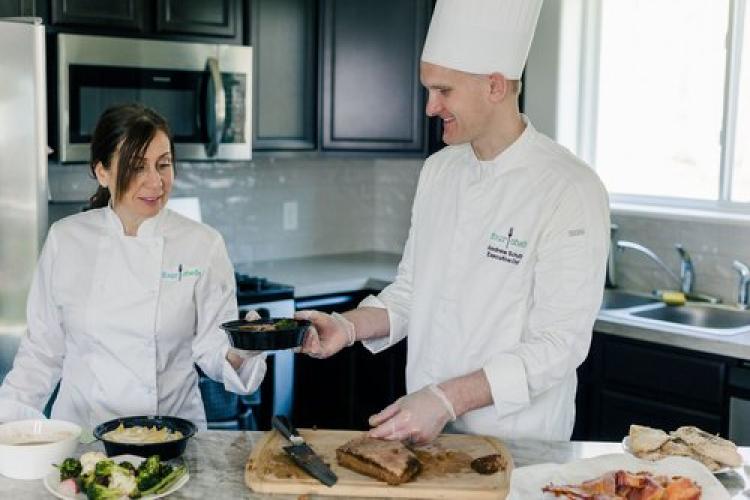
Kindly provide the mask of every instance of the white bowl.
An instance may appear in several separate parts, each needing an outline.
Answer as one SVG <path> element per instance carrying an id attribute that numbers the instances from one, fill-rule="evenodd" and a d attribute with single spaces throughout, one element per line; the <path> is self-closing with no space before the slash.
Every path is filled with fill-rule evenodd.
<path id="1" fill-rule="evenodd" d="M 60 464 L 65 458 L 73 456 L 77 447 L 81 433 L 81 428 L 76 424 L 60 420 L 23 420 L 0 425 L 0 474 L 15 479 L 39 479 L 45 477 L 53 469 L 53 464 Z"/>

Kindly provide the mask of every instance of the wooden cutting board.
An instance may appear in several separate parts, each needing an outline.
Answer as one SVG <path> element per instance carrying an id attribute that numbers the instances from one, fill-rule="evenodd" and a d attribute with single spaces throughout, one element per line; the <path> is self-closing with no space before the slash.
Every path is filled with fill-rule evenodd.
<path id="1" fill-rule="evenodd" d="M 453 434 L 442 434 L 433 444 L 419 449 L 417 453 L 423 463 L 423 471 L 414 481 L 397 486 L 392 486 L 339 466 L 336 461 L 336 448 L 363 433 L 356 431 L 346 431 L 301 429 L 300 433 L 315 452 L 319 454 L 338 477 L 338 482 L 332 487 L 327 487 L 298 468 L 281 448 L 289 443 L 276 431 L 269 431 L 252 450 L 245 468 L 245 484 L 256 493 L 299 494 L 312 494 L 336 496 L 448 499 L 503 499 L 507 496 L 513 465 L 511 455 L 503 443 L 493 437 Z M 506 470 L 490 475 L 480 475 L 469 467 L 469 460 L 490 454 L 502 454 L 508 462 Z"/>

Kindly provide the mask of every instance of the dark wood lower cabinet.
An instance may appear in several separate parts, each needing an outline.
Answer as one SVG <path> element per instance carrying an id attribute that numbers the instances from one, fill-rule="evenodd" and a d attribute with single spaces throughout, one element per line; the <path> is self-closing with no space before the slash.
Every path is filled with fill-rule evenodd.
<path id="1" fill-rule="evenodd" d="M 727 374 L 730 367 L 738 362 L 734 359 L 642 341 L 595 333 L 588 358 L 578 370 L 579 384 L 576 403 L 577 416 L 573 439 L 618 441 L 627 435 L 631 423 L 672 430 L 684 425 L 695 425 L 709 432 L 726 436 L 728 426 L 727 409 Z"/>
<path id="2" fill-rule="evenodd" d="M 607 390 L 603 390 L 600 396 L 600 409 L 597 421 L 598 432 L 597 439 L 609 441 L 618 441 L 628 434 L 630 425 L 636 424 L 659 428 L 669 431 L 685 425 L 692 425 L 715 434 L 720 433 L 721 429 L 721 416 L 717 414 L 691 409 Z"/>
<path id="3" fill-rule="evenodd" d="M 299 427 L 308 427 L 364 430 L 369 428 L 367 421 L 369 416 L 379 411 L 405 393 L 406 339 L 379 354 L 373 354 L 359 343 L 327 359 L 316 359 L 298 353 L 295 360 L 295 390 L 293 414 L 294 423 Z M 314 307 L 319 310 L 342 312 L 353 308 L 371 291 L 359 291 L 335 296 L 320 297 L 322 304 L 328 299 L 336 305 Z M 349 300 L 335 300 L 339 297 L 349 297 Z"/>

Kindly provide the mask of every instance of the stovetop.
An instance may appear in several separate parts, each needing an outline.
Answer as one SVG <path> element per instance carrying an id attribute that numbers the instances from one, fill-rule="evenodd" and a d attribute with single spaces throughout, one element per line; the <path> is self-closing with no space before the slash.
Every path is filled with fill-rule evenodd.
<path id="1" fill-rule="evenodd" d="M 293 299 L 294 295 L 294 289 L 292 286 L 271 281 L 263 277 L 253 276 L 241 273 L 235 273 L 235 277 L 237 285 L 237 297 L 239 305 L 246 305 L 261 302 L 265 302 L 288 299 Z"/>

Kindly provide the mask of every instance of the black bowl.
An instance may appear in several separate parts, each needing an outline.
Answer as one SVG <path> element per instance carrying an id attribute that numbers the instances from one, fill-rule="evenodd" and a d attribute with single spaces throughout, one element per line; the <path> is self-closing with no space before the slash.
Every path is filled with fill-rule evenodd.
<path id="1" fill-rule="evenodd" d="M 302 345 L 306 331 L 311 325 L 311 321 L 294 319 L 295 327 L 282 328 L 266 331 L 252 331 L 250 327 L 262 325 L 271 325 L 282 320 L 290 320 L 287 318 L 273 318 L 250 321 L 237 320 L 224 323 L 220 326 L 226 331 L 233 347 L 244 350 L 277 350 L 293 348 Z"/>
<path id="2" fill-rule="evenodd" d="M 109 456 L 128 454 L 144 457 L 159 455 L 161 460 L 167 460 L 181 456 L 185 450 L 188 439 L 196 433 L 197 429 L 193 423 L 181 418 L 169 416 L 130 416 L 111 420 L 98 425 L 93 432 L 94 436 L 103 442 L 106 453 Z M 152 427 L 156 426 L 158 430 L 166 427 L 174 431 L 180 431 L 183 435 L 181 439 L 158 443 L 147 443 L 141 444 L 116 442 L 106 439 L 103 435 L 117 428 L 121 423 L 127 428 L 137 426 Z"/>

